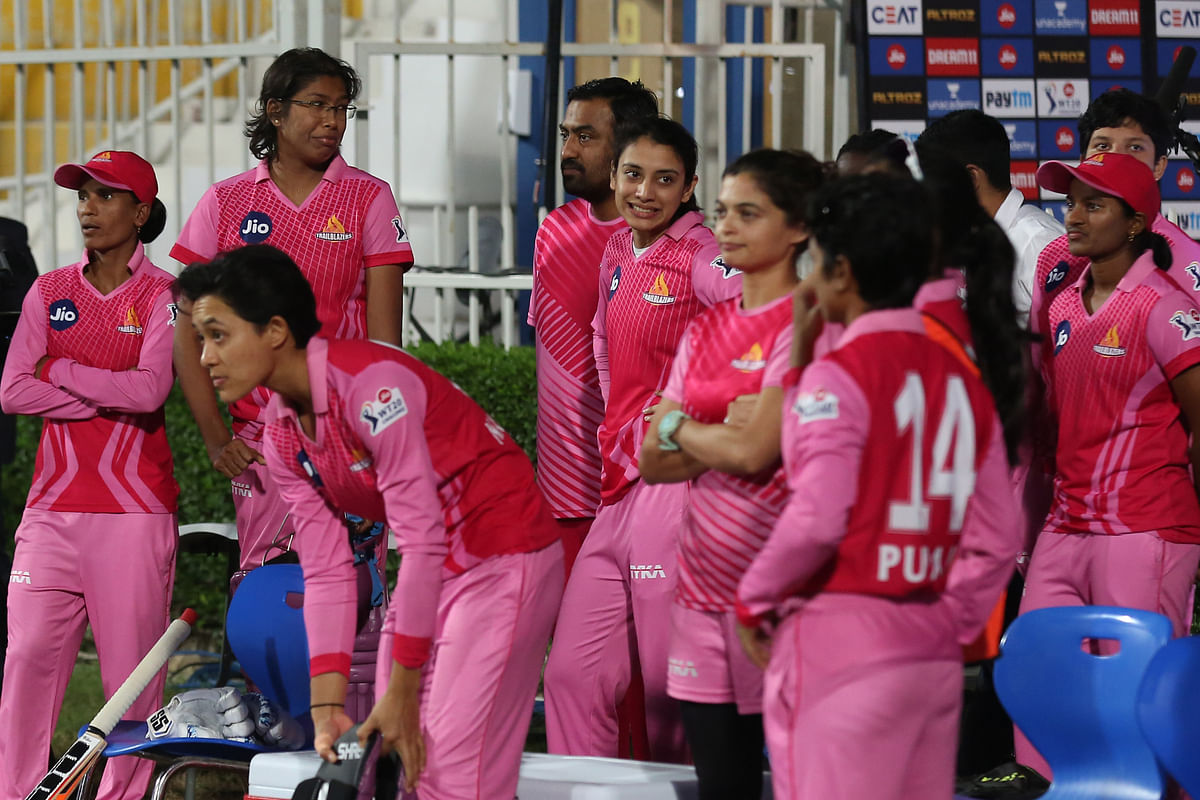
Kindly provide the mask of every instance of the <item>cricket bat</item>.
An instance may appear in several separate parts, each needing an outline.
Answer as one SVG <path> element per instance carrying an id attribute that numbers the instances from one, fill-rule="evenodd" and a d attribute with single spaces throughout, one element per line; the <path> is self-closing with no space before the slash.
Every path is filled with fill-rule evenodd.
<path id="1" fill-rule="evenodd" d="M 91 721 L 80 737 L 74 742 L 25 800 L 67 800 L 92 768 L 106 747 L 106 739 L 123 715 L 188 636 L 197 616 L 193 609 L 187 609 L 169 627 L 124 682 Z"/>

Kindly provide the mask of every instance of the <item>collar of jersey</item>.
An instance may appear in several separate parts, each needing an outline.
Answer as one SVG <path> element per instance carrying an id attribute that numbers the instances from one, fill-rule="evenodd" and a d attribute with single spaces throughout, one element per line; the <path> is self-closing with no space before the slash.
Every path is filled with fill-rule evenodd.
<path id="1" fill-rule="evenodd" d="M 1148 249 L 1139 256 L 1127 272 L 1117 284 L 1116 289 L 1126 293 L 1132 292 L 1145 282 L 1148 276 L 1158 269 L 1153 260 L 1153 252 Z M 1091 270 L 1090 262 L 1079 278 L 1071 287 L 1074 291 L 1081 293 L 1086 288 L 1087 280 Z"/>
<path id="2" fill-rule="evenodd" d="M 925 335 L 925 329 L 918 311 L 911 307 L 870 311 L 859 316 L 848 326 L 833 348 L 835 350 L 843 348 L 857 337 L 873 333 L 886 332 L 911 332 Z"/>
<path id="3" fill-rule="evenodd" d="M 339 182 L 348 166 L 339 152 L 331 162 L 322 176 L 322 181 L 327 181 L 333 183 Z M 255 170 L 254 182 L 259 183 L 270 179 L 269 162 L 265 159 L 260 161 Z"/>

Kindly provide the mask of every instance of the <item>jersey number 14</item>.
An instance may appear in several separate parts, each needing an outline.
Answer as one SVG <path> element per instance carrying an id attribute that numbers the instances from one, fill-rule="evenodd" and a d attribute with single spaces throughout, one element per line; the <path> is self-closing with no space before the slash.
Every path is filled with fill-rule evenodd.
<path id="1" fill-rule="evenodd" d="M 976 430 L 970 399 L 961 376 L 951 375 L 946 379 L 941 417 L 938 421 L 932 451 L 933 461 L 926 480 L 922 456 L 926 422 L 926 398 L 924 382 L 918 372 L 910 371 L 905 374 L 904 385 L 893 403 L 898 436 L 912 428 L 910 496 L 904 501 L 894 500 L 889 503 L 889 526 L 892 531 L 910 533 L 928 533 L 930 523 L 930 499 L 950 498 L 949 533 L 961 532 L 968 502 L 975 485 Z"/>

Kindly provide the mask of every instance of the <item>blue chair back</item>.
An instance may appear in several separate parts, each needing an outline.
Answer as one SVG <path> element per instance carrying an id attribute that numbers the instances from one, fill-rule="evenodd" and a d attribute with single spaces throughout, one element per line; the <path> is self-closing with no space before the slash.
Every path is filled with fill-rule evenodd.
<path id="1" fill-rule="evenodd" d="M 1138 717 L 1142 732 L 1164 768 L 1192 797 L 1200 797 L 1200 668 L 1200 637 L 1185 637 L 1168 642 L 1152 659 L 1143 679 L 1138 698 Z"/>
<path id="2" fill-rule="evenodd" d="M 298 718 L 308 711 L 310 704 L 309 655 L 303 617 L 304 580 L 299 564 L 268 564 L 250 571 L 241 582 L 230 602 L 226 623 L 226 636 L 242 669 L 262 693 Z"/>
<path id="3" fill-rule="evenodd" d="M 1043 800 L 1118 798 L 1159 800 L 1166 784 L 1152 751 L 1138 729 L 1136 708 L 1139 685 L 1152 656 L 1172 637 L 1169 619 L 1153 612 L 1102 606 L 1041 608 L 1018 616 L 1005 634 L 994 670 L 995 690 L 1012 719 L 1046 760 L 1053 772 L 1053 784 Z M 1084 639 L 1116 640 L 1120 651 L 1102 656 L 1083 650 Z"/>

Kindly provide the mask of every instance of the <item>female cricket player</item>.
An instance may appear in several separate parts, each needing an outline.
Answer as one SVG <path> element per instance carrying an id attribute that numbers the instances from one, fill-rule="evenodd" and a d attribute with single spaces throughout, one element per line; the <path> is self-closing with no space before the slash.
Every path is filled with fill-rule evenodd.
<path id="1" fill-rule="evenodd" d="M 290 258 L 270 246 L 244 247 L 182 271 L 179 293 L 193 304 L 192 323 L 202 342 L 202 361 L 220 398 L 231 403 L 262 385 L 274 392 L 265 423 L 266 462 L 297 525 L 295 545 L 305 576 L 305 617 L 312 671 L 311 703 L 318 753 L 334 761 L 333 744 L 352 724 L 343 707 L 355 624 L 357 588 L 343 512 L 386 522 L 396 536 L 402 561 L 379 655 L 378 701 L 360 732 L 379 730 L 385 747 L 400 752 L 408 791 L 420 784 L 420 798 L 501 798 L 515 795 L 520 760 L 546 648 L 562 591 L 564 568 L 560 534 L 535 483 L 532 465 L 509 435 L 456 386 L 403 351 L 381 343 L 321 338 L 312 289 Z"/>
<path id="2" fill-rule="evenodd" d="M 777 798 L 951 798 L 963 677 L 961 647 L 977 636 L 1010 574 L 1019 542 L 1013 526 L 1016 510 L 1008 484 L 1003 432 L 990 394 L 969 364 L 928 335 L 922 315 L 910 306 L 932 263 L 932 217 L 923 186 L 910 179 L 879 174 L 840 179 L 817 192 L 809 221 L 814 270 L 807 283 L 825 320 L 847 325 L 832 352 L 808 366 L 785 401 L 782 451 L 792 494 L 769 539 L 738 585 L 739 631 L 751 659 L 767 668 L 764 684 L 764 720 Z M 880 217 L 894 224 L 871 226 Z"/>
<path id="3" fill-rule="evenodd" d="M 0 402 L 6 412 L 44 417 L 32 486 L 19 527 L 8 591 L 8 644 L 0 709 L 0 798 L 24 799 L 41 779 L 61 703 L 86 626 L 92 625 L 106 696 L 116 690 L 167 627 L 177 536 L 176 513 L 178 489 L 165 433 L 163 405 L 173 381 L 171 358 L 175 312 L 170 289 L 173 277 L 150 262 L 142 248 L 162 231 L 166 218 L 153 167 L 134 152 L 99 152 L 83 165 L 66 164 L 55 170 L 55 183 L 78 192 L 76 212 L 85 246 L 80 261 L 40 276 L 26 296 L 0 383 Z M 106 768 L 98 796 L 107 800 L 140 798 L 145 792 L 152 764 L 118 758 Z M 161 705 L 164 676 L 160 675 L 131 707 L 131 714 L 146 717 Z"/>

